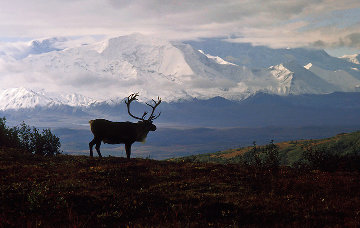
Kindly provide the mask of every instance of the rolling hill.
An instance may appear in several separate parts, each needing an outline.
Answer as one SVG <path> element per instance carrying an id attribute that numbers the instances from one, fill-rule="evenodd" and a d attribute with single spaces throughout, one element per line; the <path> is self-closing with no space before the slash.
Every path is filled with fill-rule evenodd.
<path id="1" fill-rule="evenodd" d="M 303 159 L 303 153 L 310 149 L 314 150 L 319 149 L 323 149 L 331 154 L 335 155 L 344 156 L 354 154 L 360 155 L 360 131 L 351 133 L 342 133 L 335 136 L 323 139 L 297 140 L 288 141 L 284 142 L 278 142 L 274 145 L 278 146 L 280 159 L 282 165 L 292 165 L 298 162 Z M 253 146 L 227 150 L 226 150 L 213 153 L 194 155 L 186 157 L 176 158 L 170 160 L 180 161 L 182 160 L 200 162 L 231 163 L 237 163 L 241 161 L 243 155 L 253 149 Z M 266 147 L 264 146 L 259 146 L 259 149 Z"/>

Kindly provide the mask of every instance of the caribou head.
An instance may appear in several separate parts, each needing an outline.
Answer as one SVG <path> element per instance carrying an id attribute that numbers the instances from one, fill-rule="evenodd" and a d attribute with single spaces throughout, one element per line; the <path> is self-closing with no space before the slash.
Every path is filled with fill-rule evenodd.
<path id="1" fill-rule="evenodd" d="M 93 140 L 89 144 L 90 152 L 90 156 L 93 157 L 93 145 L 96 145 L 95 148 L 100 158 L 101 157 L 100 148 L 101 142 L 112 144 L 125 144 L 125 148 L 128 160 L 130 159 L 131 149 L 131 145 L 135 142 L 142 142 L 146 140 L 147 134 L 151 131 L 155 131 L 156 127 L 152 122 L 160 116 L 161 112 L 154 114 L 156 109 L 161 102 L 161 99 L 158 97 L 157 101 L 152 100 L 153 103 L 145 103 L 152 109 L 150 115 L 145 111 L 141 117 L 138 117 L 132 114 L 130 110 L 130 105 L 134 100 L 138 100 L 138 93 L 129 95 L 125 101 L 127 106 L 127 110 L 129 115 L 135 119 L 140 120 L 136 123 L 128 122 L 114 122 L 103 119 L 97 119 L 89 121 L 91 130 L 94 136 Z"/>

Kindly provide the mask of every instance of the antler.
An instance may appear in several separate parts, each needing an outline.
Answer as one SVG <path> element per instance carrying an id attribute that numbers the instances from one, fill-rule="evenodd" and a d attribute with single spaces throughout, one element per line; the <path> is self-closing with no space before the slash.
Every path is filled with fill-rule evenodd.
<path id="1" fill-rule="evenodd" d="M 145 111 L 141 118 L 139 117 L 134 116 L 130 111 L 130 103 L 135 100 L 139 100 L 137 98 L 139 94 L 140 93 L 134 93 L 130 95 L 129 95 L 127 99 L 126 101 L 125 99 L 126 106 L 127 104 L 128 113 L 130 116 L 136 119 L 144 121 L 145 120 L 145 116 L 149 113 L 146 112 Z M 152 100 L 154 103 L 153 105 L 148 103 L 145 103 L 152 108 L 152 111 L 149 118 L 148 117 L 148 121 L 152 121 L 156 119 L 160 116 L 161 112 L 159 112 L 159 114 L 155 116 L 154 114 L 156 107 L 161 103 L 161 99 L 159 96 L 157 101 L 156 102 L 153 98 Z"/>
<path id="2" fill-rule="evenodd" d="M 156 119 L 160 116 L 161 112 L 159 112 L 159 114 L 155 116 L 153 115 L 157 106 L 161 103 L 161 99 L 162 98 L 158 97 L 158 101 L 155 101 L 153 98 L 152 100 L 154 103 L 154 105 L 153 105 L 146 103 L 146 104 L 152 108 L 152 111 L 148 120 L 152 121 Z"/>
<path id="3" fill-rule="evenodd" d="M 137 117 L 132 114 L 131 115 L 130 108 L 130 103 L 135 100 L 139 100 L 137 99 L 138 93 L 134 93 L 130 95 L 129 95 L 127 99 L 126 101 L 125 99 L 125 102 L 127 106 L 128 114 L 132 117 L 139 120 L 144 120 L 144 119 L 147 114 L 147 112 L 144 112 L 143 116 L 140 118 L 141 117 Z"/>

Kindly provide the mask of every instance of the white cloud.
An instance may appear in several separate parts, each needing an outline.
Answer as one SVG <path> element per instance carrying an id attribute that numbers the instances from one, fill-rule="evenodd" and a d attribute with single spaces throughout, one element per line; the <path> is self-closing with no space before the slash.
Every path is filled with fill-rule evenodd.
<path id="1" fill-rule="evenodd" d="M 173 39 L 191 39 L 201 37 L 208 37 L 232 35 L 242 37 L 241 41 L 274 46 L 300 46 L 312 44 L 319 41 L 326 45 L 358 45 L 351 34 L 360 30 L 359 16 L 353 16 L 360 14 L 360 2 L 356 0 L 335 1 L 331 0 L 299 0 L 295 1 L 281 0 L 229 0 L 219 1 L 215 0 L 203 1 L 184 0 L 180 1 L 172 0 L 168 1 L 160 0 L 109 0 L 105 1 L 89 0 L 79 0 L 73 1 L 55 0 L 51 1 L 41 0 L 28 1 L 22 0 L 3 1 L 0 10 L 0 34 L 4 37 L 27 37 L 72 36 L 102 34 L 111 36 L 127 34 L 134 32 L 161 36 Z M 346 14 L 350 8 L 354 11 L 348 18 Z"/>

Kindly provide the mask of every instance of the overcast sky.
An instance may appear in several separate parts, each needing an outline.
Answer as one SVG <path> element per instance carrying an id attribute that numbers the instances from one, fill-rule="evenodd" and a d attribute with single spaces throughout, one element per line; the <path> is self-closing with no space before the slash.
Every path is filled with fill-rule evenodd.
<path id="1" fill-rule="evenodd" d="M 310 46 L 324 48 L 334 55 L 349 54 L 353 52 L 360 53 L 360 0 L 235 0 L 94 0 L 0 0 L 0 41 L 26 40 L 54 36 L 73 36 L 96 35 L 117 36 L 136 32 L 174 39 L 193 39 L 203 37 L 210 37 L 227 36 L 238 42 L 250 42 L 256 45 L 266 45 L 272 47 L 295 47 Z"/>

